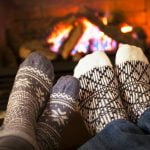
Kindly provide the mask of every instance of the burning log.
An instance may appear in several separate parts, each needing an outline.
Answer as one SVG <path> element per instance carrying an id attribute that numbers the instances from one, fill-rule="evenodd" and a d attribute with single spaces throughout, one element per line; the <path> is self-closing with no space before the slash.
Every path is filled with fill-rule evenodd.
<path id="1" fill-rule="evenodd" d="M 51 33 L 49 37 L 48 42 L 49 44 L 53 43 L 50 45 L 50 49 L 58 54 L 61 54 L 63 59 L 67 59 L 70 55 L 74 56 L 77 53 L 84 53 L 84 54 L 99 50 L 110 52 L 110 53 L 116 51 L 118 43 L 126 43 L 136 45 L 141 47 L 141 45 L 140 41 L 133 38 L 130 33 L 122 33 L 119 27 L 112 26 L 108 25 L 107 24 L 106 20 L 102 20 L 106 22 L 101 22 L 101 18 L 89 14 L 86 16 L 80 16 L 76 17 L 76 21 L 73 22 L 73 24 L 69 24 L 65 22 L 61 22 L 57 24 L 56 25 L 55 30 Z"/>
<path id="2" fill-rule="evenodd" d="M 75 46 L 82 35 L 84 31 L 84 28 L 82 24 L 78 24 L 74 29 L 70 35 L 70 36 L 66 42 L 62 47 L 61 49 L 60 47 L 61 54 L 64 59 L 67 59 L 70 54 L 70 53 Z"/>
<path id="3" fill-rule="evenodd" d="M 36 51 L 42 54 L 47 57 L 47 58 L 51 60 L 55 59 L 56 55 L 54 53 L 50 52 L 49 48 L 46 46 L 44 41 L 34 40 L 33 40 L 29 42 L 25 42 L 24 45 L 23 43 L 19 50 L 19 54 L 20 58 L 24 59 L 32 52 Z"/>
<path id="4" fill-rule="evenodd" d="M 99 17 L 93 16 L 94 15 L 89 13 L 86 17 L 90 20 L 96 25 L 106 34 L 115 40 L 120 43 L 125 43 L 141 47 L 142 48 L 143 48 L 145 43 L 143 43 L 143 40 L 138 39 L 138 40 L 133 38 L 130 33 L 122 33 L 118 27 L 117 26 L 107 25 L 107 26 L 102 23 L 102 21 L 99 21 L 101 20 L 97 18 Z"/>

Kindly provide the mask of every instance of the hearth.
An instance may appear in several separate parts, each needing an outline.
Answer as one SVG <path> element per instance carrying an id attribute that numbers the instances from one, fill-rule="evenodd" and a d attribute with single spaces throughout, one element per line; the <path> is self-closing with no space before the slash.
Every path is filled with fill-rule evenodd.
<path id="1" fill-rule="evenodd" d="M 34 51 L 38 51 L 43 54 L 48 58 L 55 61 L 65 60 L 74 61 L 78 61 L 82 57 L 87 54 L 98 50 L 105 51 L 108 55 L 115 54 L 119 44 L 126 43 L 138 46 L 144 49 L 146 48 L 146 35 L 143 29 L 139 27 L 134 27 L 130 26 L 125 22 L 113 23 L 115 22 L 108 22 L 108 18 L 103 14 L 99 12 L 94 12 L 87 9 L 86 13 L 70 14 L 64 17 L 52 19 L 54 20 L 46 27 L 43 27 L 39 32 L 38 28 L 33 30 L 35 31 L 29 30 L 24 33 L 24 30 L 19 31 L 15 32 L 11 30 L 6 31 L 7 43 L 12 50 L 14 54 L 17 58 L 17 62 L 20 63 L 21 60 L 26 58 L 28 54 Z M 43 21 L 46 22 L 50 22 L 50 18 Z"/>
<path id="2" fill-rule="evenodd" d="M 57 55 L 61 55 L 63 59 L 68 59 L 70 55 L 71 56 L 73 60 L 79 60 L 82 56 L 92 52 L 95 51 L 104 51 L 108 54 L 115 54 L 119 44 L 125 43 L 135 45 L 140 47 L 144 49 L 146 45 L 145 46 L 146 35 L 142 29 L 142 27 L 140 33 L 133 27 L 124 22 L 115 23 L 115 25 L 114 26 L 113 22 L 108 22 L 108 18 L 103 14 L 103 15 L 99 12 L 94 12 L 87 9 L 86 13 L 84 14 L 73 14 L 55 24 L 47 39 L 47 43 L 49 44 L 49 49 Z M 143 35 L 142 37 L 139 35 Z"/>

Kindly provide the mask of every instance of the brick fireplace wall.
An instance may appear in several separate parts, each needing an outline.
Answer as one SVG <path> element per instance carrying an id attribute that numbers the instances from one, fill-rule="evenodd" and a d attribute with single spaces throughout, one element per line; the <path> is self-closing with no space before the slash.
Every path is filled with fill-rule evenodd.
<path id="1" fill-rule="evenodd" d="M 16 14 L 15 16 L 15 7 L 14 2 L 13 4 L 11 0 L 7 0 L 5 1 L 0 1 L 0 46 L 4 44 L 5 44 L 5 32 L 7 28 L 10 28 L 12 23 L 14 22 Z"/>
<path id="2" fill-rule="evenodd" d="M 95 1 L 87 0 L 41 0 L 32 0 L 28 1 L 20 0 L 6 0 L 4 1 L 0 1 L 0 45 L 4 44 L 5 42 L 5 30 L 11 28 L 15 26 L 14 30 L 26 30 L 29 28 L 36 27 L 38 31 L 39 25 L 41 26 L 41 22 L 37 19 L 52 17 L 58 17 L 64 16 L 70 13 L 75 13 L 84 11 L 84 7 L 86 6 L 93 9 L 106 12 L 108 14 L 112 12 L 113 11 L 119 10 L 123 12 L 126 18 L 128 23 L 134 26 L 139 26 L 143 28 L 148 36 L 148 40 L 150 43 L 150 29 L 149 31 L 150 25 L 150 0 L 129 0 L 131 1 L 125 0 L 93 0 Z M 43 26 L 45 25 L 46 26 L 43 21 Z"/>

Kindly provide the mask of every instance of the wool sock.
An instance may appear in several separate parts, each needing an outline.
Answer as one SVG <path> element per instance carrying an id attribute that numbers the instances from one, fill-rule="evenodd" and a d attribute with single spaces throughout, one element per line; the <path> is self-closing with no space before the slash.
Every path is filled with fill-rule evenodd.
<path id="1" fill-rule="evenodd" d="M 150 65 L 148 61 L 141 48 L 138 48 L 138 47 L 125 44 L 125 45 L 120 46 L 116 55 L 116 72 L 120 87 L 121 96 L 124 104 L 127 110 L 127 112 L 131 121 L 136 122 L 137 120 L 146 109 L 150 107 Z"/>
<path id="2" fill-rule="evenodd" d="M 105 126 L 105 125 L 114 120 L 119 119 L 126 119 L 126 113 L 121 102 L 118 91 L 118 85 L 111 62 L 104 52 L 98 51 L 97 51 L 82 58 L 77 65 L 74 71 L 74 76 L 79 79 L 80 83 L 79 100 L 78 107 L 87 128 L 89 132 L 93 135 L 101 131 Z"/>
<path id="3" fill-rule="evenodd" d="M 46 108 L 43 113 L 38 122 L 37 129 L 37 138 L 39 145 L 40 149 L 43 150 L 43 147 L 45 150 L 54 149 L 58 149 L 60 140 L 61 140 L 61 135 L 63 131 L 63 130 L 68 123 L 70 119 L 71 114 L 75 112 L 76 110 L 77 103 L 76 102 L 78 98 L 79 88 L 79 81 L 75 78 L 71 76 L 63 76 L 65 77 L 61 77 L 54 86 L 52 90 L 52 95 L 51 93 L 50 99 L 47 104 Z"/>
<path id="4" fill-rule="evenodd" d="M 7 110 L 0 136 L 14 136 L 19 137 L 25 140 L 31 144 L 37 149 L 36 139 L 35 132 L 35 127 L 37 119 L 46 104 L 46 99 L 48 99 L 52 85 L 52 83 L 54 76 L 53 68 L 51 62 L 48 60 L 43 56 L 37 53 L 31 53 L 26 59 L 20 66 L 16 76 L 15 79 L 13 87 L 10 95 L 7 107 Z"/>

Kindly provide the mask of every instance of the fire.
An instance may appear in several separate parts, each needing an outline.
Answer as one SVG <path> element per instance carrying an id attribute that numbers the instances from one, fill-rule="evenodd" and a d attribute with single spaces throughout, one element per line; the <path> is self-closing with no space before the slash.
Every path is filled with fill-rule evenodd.
<path id="1" fill-rule="evenodd" d="M 83 24 L 84 28 L 85 26 L 84 32 L 82 36 L 73 50 L 71 54 L 73 55 L 77 52 L 80 52 L 87 53 L 87 52 L 90 48 L 90 51 L 94 51 L 101 50 L 103 51 L 112 49 L 113 45 L 115 47 L 116 45 L 114 44 L 116 44 L 114 40 L 113 40 L 102 32 L 97 26 L 93 24 L 88 20 L 85 18 L 81 18 L 83 19 L 79 21 Z"/>
<path id="2" fill-rule="evenodd" d="M 77 18 L 77 20 L 72 24 L 68 24 L 63 22 L 56 25 L 53 31 L 49 37 L 48 37 L 47 41 L 50 45 L 50 50 L 54 52 L 58 53 L 61 46 L 68 37 L 71 36 L 71 35 L 73 28 L 78 27 L 80 24 L 83 28 L 83 33 L 78 40 L 77 43 L 73 49 L 70 49 L 70 54 L 73 55 L 74 55 L 79 52 L 84 53 L 89 53 L 89 52 L 101 50 L 102 51 L 110 51 L 115 49 L 117 45 L 116 41 L 109 37 L 103 32 L 99 29 L 100 28 L 89 21 L 89 20 L 83 17 L 79 17 L 81 18 Z M 107 21 L 107 18 L 105 18 L 106 20 L 104 21 Z"/>
<path id="3" fill-rule="evenodd" d="M 69 35 L 69 34 L 73 28 L 73 25 L 68 24 L 70 25 L 63 23 L 63 24 L 61 23 L 57 25 L 54 29 L 50 36 L 48 37 L 47 42 L 48 43 L 52 45 L 51 50 L 55 52 L 58 52 L 59 48 L 61 45 Z"/>
<path id="4" fill-rule="evenodd" d="M 94 25 L 92 23 L 85 18 L 82 18 L 81 20 L 82 24 L 87 28 L 85 29 L 90 28 Z"/>
<path id="5" fill-rule="evenodd" d="M 102 17 L 101 19 L 104 25 L 108 25 L 108 21 L 107 17 Z"/>
<path id="6" fill-rule="evenodd" d="M 127 33 L 133 31 L 133 27 L 128 25 L 129 24 L 123 24 L 121 28 L 121 32 L 123 33 Z"/>

